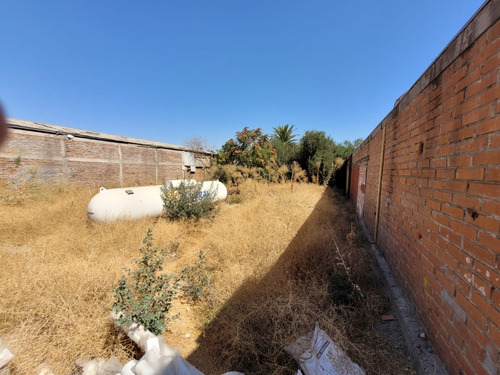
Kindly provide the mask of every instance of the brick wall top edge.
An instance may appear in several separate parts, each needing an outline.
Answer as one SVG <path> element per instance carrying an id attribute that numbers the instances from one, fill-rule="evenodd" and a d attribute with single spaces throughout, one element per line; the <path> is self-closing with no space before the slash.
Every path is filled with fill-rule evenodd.
<path id="1" fill-rule="evenodd" d="M 430 65 L 427 69 L 408 91 L 398 98 L 393 109 L 378 125 L 363 142 L 358 148 L 358 150 L 362 148 L 367 143 L 389 122 L 401 111 L 437 77 L 457 58 L 469 47 L 490 27 L 500 18 L 500 0 L 487 0 L 478 10 Z"/>
<path id="2" fill-rule="evenodd" d="M 123 136 L 113 135 L 97 132 L 78 129 L 61 126 L 28 121 L 10 118 L 7 118 L 7 124 L 10 128 L 29 131 L 62 135 L 70 134 L 76 137 L 113 142 L 116 143 L 132 144 L 173 150 L 193 152 L 200 154 L 210 155 L 213 153 L 206 151 L 196 150 L 186 147 L 165 143 L 146 140 L 127 137 Z"/>

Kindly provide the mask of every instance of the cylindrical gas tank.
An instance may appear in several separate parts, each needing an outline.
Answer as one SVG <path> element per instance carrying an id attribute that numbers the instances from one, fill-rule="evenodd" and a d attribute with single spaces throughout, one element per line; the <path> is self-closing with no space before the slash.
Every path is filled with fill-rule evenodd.
<path id="1" fill-rule="evenodd" d="M 161 189 L 162 185 L 153 185 L 149 186 L 107 189 L 101 187 L 99 191 L 90 201 L 88 205 L 87 212 L 90 219 L 100 222 L 112 222 L 121 219 L 128 219 L 132 220 L 147 217 L 158 217 L 162 215 L 163 211 L 163 203 L 161 195 Z M 227 189 L 220 181 L 207 181 L 202 183 L 202 191 L 214 192 L 215 201 L 227 199 Z M 175 189 L 183 182 L 189 184 L 197 183 L 193 180 L 171 180 L 170 182 Z"/>
<path id="2" fill-rule="evenodd" d="M 202 192 L 213 192 L 215 201 L 224 200 L 227 198 L 227 189 L 224 184 L 217 180 L 218 181 L 208 181 L 202 182 Z M 194 180 L 171 180 L 166 183 L 171 183 L 174 188 L 178 188 L 183 181 L 186 184 L 195 184 L 198 182 Z"/>

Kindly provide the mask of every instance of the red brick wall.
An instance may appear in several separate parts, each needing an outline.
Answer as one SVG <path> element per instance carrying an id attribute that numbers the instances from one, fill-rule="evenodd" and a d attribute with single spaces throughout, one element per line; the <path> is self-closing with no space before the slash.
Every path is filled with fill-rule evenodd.
<path id="1" fill-rule="evenodd" d="M 374 233 L 383 126 L 386 130 L 380 211 L 377 242 L 395 273 L 413 301 L 439 356 L 452 374 L 500 374 L 500 99 L 500 10 L 499 1 L 491 1 L 486 4 L 355 153 L 352 158 L 350 189 L 354 205 L 359 201 L 358 176 L 360 166 L 367 163 L 367 176 L 362 217 L 370 231 Z M 477 31 L 485 22 L 484 31 Z"/>
<path id="2" fill-rule="evenodd" d="M 196 169 L 194 174 L 183 162 L 183 151 L 189 151 L 176 146 L 146 141 L 141 144 L 139 140 L 49 125 L 33 123 L 18 120 L 8 119 L 10 127 L 8 139 L 0 151 L 0 180 L 15 184 L 31 181 L 54 183 L 74 183 L 90 185 L 100 185 L 123 186 L 159 183 L 166 179 L 194 178 L 200 180 L 204 177 L 204 166 L 210 166 L 209 154 L 196 153 Z"/>

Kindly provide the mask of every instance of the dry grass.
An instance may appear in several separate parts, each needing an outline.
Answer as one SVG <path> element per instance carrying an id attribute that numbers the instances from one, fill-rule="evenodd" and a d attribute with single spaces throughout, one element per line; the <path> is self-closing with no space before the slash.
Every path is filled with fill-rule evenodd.
<path id="1" fill-rule="evenodd" d="M 306 184 L 295 185 L 293 194 L 289 184 L 267 184 L 248 181 L 239 187 L 242 202 L 234 205 L 222 204 L 220 212 L 213 221 L 171 223 L 163 219 L 126 222 L 103 225 L 90 222 L 86 217 L 86 205 L 97 190 L 80 187 L 25 187 L 20 190 L 0 189 L 0 253 L 3 263 L 0 275 L 0 336 L 16 355 L 11 363 L 15 374 L 31 374 L 44 361 L 58 374 L 69 374 L 75 367 L 75 361 L 84 356 L 108 358 L 115 354 L 123 363 L 138 354 L 126 337 L 116 331 L 107 318 L 113 302 L 112 289 L 121 275 L 123 266 L 131 266 L 131 258 L 136 258 L 148 227 L 152 227 L 157 245 L 166 247 L 172 240 L 180 243 L 176 258 L 169 259 L 168 272 L 179 272 L 185 264 L 194 264 L 200 249 L 204 250 L 215 278 L 212 310 L 201 310 L 178 300 L 174 310 L 181 312 L 181 318 L 171 323 L 164 339 L 172 346 L 177 346 L 191 362 L 207 374 L 215 374 L 238 369 L 247 373 L 293 373 L 297 366 L 283 353 L 283 347 L 314 328 L 315 321 L 347 350 L 352 358 L 371 373 L 400 373 L 404 359 L 387 347 L 371 327 L 387 306 L 370 271 L 367 248 L 361 236 L 357 235 L 351 247 L 345 239 L 355 218 L 351 210 L 327 188 Z M 353 281 L 360 285 L 366 297 L 358 308 L 335 306 L 328 297 L 327 283 L 330 272 L 339 268 L 339 253 L 333 244 L 333 238 L 337 241 L 342 256 L 350 267 Z"/>

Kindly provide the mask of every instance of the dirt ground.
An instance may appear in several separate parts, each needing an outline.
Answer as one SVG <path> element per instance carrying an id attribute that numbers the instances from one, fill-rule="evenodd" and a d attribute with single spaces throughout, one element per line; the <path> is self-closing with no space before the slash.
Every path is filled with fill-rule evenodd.
<path id="1" fill-rule="evenodd" d="M 184 357 L 206 374 L 219 374 L 230 370 L 253 374 L 295 374 L 299 366 L 282 351 L 284 347 L 313 329 L 316 321 L 368 374 L 389 374 L 414 373 L 404 349 L 397 321 L 381 322 L 381 315 L 390 314 L 390 306 L 370 268 L 372 260 L 354 212 L 346 200 L 328 188 L 309 184 L 296 184 L 292 193 L 290 184 L 270 184 L 247 181 L 238 188 L 239 194 L 235 204 L 222 203 L 215 219 L 192 222 L 170 222 L 162 218 L 104 224 L 92 223 L 86 216 L 86 206 L 96 190 L 83 187 L 58 187 L 28 186 L 15 190 L 3 186 L 0 190 L 0 255 L 4 262 L 0 280 L 0 337 L 17 356 L 10 362 L 13 374 L 30 374 L 43 363 L 57 374 L 67 374 L 76 369 L 75 362 L 84 356 L 107 358 L 114 354 L 123 363 L 141 354 L 124 335 L 116 331 L 108 317 L 113 301 L 112 290 L 123 273 L 123 266 L 131 267 L 148 228 L 152 228 L 157 246 L 167 247 L 174 241 L 179 247 L 166 258 L 167 272 L 180 272 L 185 265 L 195 263 L 200 250 L 205 252 L 213 282 L 209 305 L 189 303 L 182 295 L 174 302 L 172 314 L 180 312 L 180 318 L 170 322 L 163 338 L 170 346 L 179 348 Z M 332 275 L 346 274 L 347 285 L 359 287 L 361 295 L 348 303 L 332 300 Z"/>

